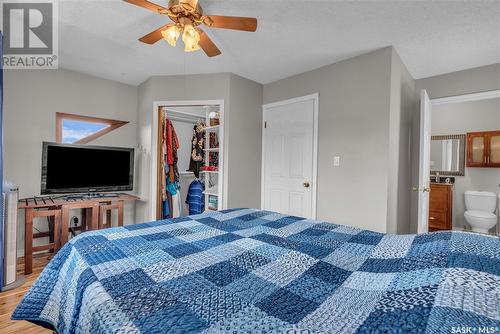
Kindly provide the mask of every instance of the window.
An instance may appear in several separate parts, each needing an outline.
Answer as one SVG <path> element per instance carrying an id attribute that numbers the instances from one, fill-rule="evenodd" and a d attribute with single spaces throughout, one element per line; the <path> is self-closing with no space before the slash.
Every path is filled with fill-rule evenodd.
<path id="1" fill-rule="evenodd" d="M 56 141 L 60 143 L 81 144 L 86 144 L 118 128 L 128 124 L 128 121 L 123 121 L 99 118 L 70 114 L 60 113 L 56 113 Z"/>

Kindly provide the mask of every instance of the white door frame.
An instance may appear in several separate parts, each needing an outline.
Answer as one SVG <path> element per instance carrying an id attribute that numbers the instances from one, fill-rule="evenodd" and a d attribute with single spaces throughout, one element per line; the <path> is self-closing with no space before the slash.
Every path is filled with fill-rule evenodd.
<path id="1" fill-rule="evenodd" d="M 156 178 L 157 172 L 157 159 L 158 125 L 158 108 L 161 107 L 197 106 L 214 105 L 218 105 L 220 109 L 220 131 L 219 135 L 224 145 L 218 150 L 222 157 L 222 162 L 218 169 L 222 172 L 222 188 L 223 192 L 222 201 L 222 207 L 223 209 L 227 208 L 227 193 L 228 187 L 227 176 L 227 142 L 224 138 L 225 123 L 224 100 L 183 100 L 179 101 L 176 100 L 172 101 L 155 101 L 153 104 L 153 109 L 151 129 L 152 136 L 151 137 L 151 173 L 150 182 L 151 186 L 150 197 L 150 219 L 154 221 L 158 219 L 156 218 L 157 194 L 157 182 Z"/>
<path id="2" fill-rule="evenodd" d="M 418 221 L 417 233 L 428 233 L 429 216 L 430 176 L 430 155 L 431 139 L 431 120 L 432 104 L 430 99 L 426 90 L 421 90 L 420 95 L 420 134 L 419 157 L 419 173 L 417 190 L 418 192 L 418 203 L 417 208 L 418 216 L 417 223 Z M 427 132 L 428 136 L 424 136 Z M 426 156 L 421 155 L 424 153 Z"/>
<path id="3" fill-rule="evenodd" d="M 435 98 L 430 100 L 432 106 L 455 103 L 467 102 L 483 100 L 498 98 L 500 98 L 500 89 L 498 90 L 493 90 L 475 93 L 472 93 L 452 96 L 439 98 Z M 432 115 L 432 108 L 429 114 Z M 429 231 L 423 231 L 424 234 Z M 430 155 L 428 158 L 430 161 Z M 422 232 L 418 231 L 418 233 L 422 233 Z M 419 230 L 420 226 L 417 227 Z M 419 125 L 422 126 L 422 124 Z"/>
<path id="4" fill-rule="evenodd" d="M 439 105 L 452 103 L 456 103 L 473 101 L 484 100 L 489 99 L 500 98 L 500 90 L 492 90 L 478 93 L 474 93 L 461 95 L 447 97 L 432 99 L 431 100 L 432 105 Z"/>
<path id="5" fill-rule="evenodd" d="M 265 124 L 267 118 L 266 117 L 268 110 L 275 107 L 312 100 L 313 102 L 313 150 L 312 185 L 312 196 L 311 209 L 312 217 L 307 217 L 305 218 L 317 219 L 317 192 L 318 150 L 319 108 L 319 93 L 315 93 L 309 95 L 285 100 L 263 105 L 263 124 Z M 262 150 L 261 179 L 261 208 L 264 208 L 265 188 L 265 164 L 266 160 L 265 147 L 265 130 L 262 133 Z"/>

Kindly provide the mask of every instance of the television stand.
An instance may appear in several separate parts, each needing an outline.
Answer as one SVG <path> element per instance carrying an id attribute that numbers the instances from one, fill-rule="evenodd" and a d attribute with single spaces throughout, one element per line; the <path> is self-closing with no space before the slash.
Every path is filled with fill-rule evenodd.
<path id="1" fill-rule="evenodd" d="M 33 252 L 46 251 L 50 250 L 55 253 L 68 241 L 69 231 L 70 210 L 74 209 L 78 209 L 82 210 L 82 226 L 78 227 L 82 232 L 90 230 L 97 230 L 107 226 L 111 227 L 111 210 L 117 209 L 118 213 L 118 226 L 123 226 L 123 208 L 124 202 L 139 200 L 139 197 L 127 194 L 100 194 L 100 196 L 96 196 L 93 192 L 90 197 L 85 194 L 65 196 L 55 196 L 35 197 L 20 199 L 18 203 L 18 209 L 25 209 L 25 244 L 24 248 L 25 260 L 25 275 L 32 274 L 32 268 Z M 53 233 L 45 233 L 43 232 L 33 233 L 33 220 L 38 217 L 46 217 L 49 221 L 49 227 L 52 227 Z M 50 235 L 50 239 L 48 244 L 39 246 L 33 246 L 33 238 L 43 238 Z"/>

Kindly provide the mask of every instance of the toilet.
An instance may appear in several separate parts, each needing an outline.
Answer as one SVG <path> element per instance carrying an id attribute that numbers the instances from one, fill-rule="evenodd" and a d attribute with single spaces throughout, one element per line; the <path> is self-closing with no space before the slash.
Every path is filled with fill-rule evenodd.
<path id="1" fill-rule="evenodd" d="M 465 204 L 466 210 L 464 214 L 465 220 L 471 226 L 472 232 L 489 233 L 487 232 L 497 224 L 497 217 L 494 212 L 495 212 L 497 204 L 497 195 L 491 192 L 477 191 L 466 191 L 464 195 L 465 197 Z"/>

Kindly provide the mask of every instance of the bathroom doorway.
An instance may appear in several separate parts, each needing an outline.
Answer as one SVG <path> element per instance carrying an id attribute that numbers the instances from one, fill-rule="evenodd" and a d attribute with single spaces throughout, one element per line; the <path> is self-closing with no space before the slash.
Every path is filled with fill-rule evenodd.
<path id="1" fill-rule="evenodd" d="M 425 97 L 421 102 L 419 169 L 419 184 L 412 189 L 419 192 L 418 209 L 418 233 L 441 230 L 471 230 L 470 218 L 465 215 L 466 209 L 466 191 L 481 191 L 485 194 L 494 194 L 497 203 L 500 179 L 500 168 L 496 168 L 494 163 L 488 164 L 491 159 L 491 149 L 496 155 L 497 145 L 496 137 L 493 142 L 487 137 L 475 136 L 476 133 L 490 133 L 500 130 L 500 89 L 486 92 L 441 98 L 429 99 L 426 104 Z M 495 209 L 483 216 L 498 219 L 498 204 Z M 494 227 L 487 229 L 490 233 L 499 234 L 499 226 L 497 222 Z M 482 163 L 471 163 L 472 159 L 480 159 Z M 471 196 L 467 196 L 469 205 Z"/>

